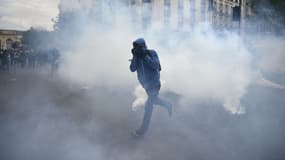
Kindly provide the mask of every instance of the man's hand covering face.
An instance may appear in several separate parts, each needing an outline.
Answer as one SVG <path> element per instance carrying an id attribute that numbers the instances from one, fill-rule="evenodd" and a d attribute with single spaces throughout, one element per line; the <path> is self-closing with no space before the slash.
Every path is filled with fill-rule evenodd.
<path id="1" fill-rule="evenodd" d="M 144 58 L 146 56 L 147 52 L 146 46 L 143 44 L 141 44 L 133 43 L 133 47 L 134 47 L 132 50 L 132 54 L 138 58 Z"/>

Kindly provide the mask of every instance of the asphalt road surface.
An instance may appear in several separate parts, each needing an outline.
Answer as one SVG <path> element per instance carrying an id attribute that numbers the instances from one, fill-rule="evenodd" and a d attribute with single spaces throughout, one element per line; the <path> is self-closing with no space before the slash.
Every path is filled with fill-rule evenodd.
<path id="1" fill-rule="evenodd" d="M 12 74 L 1 72 L 0 79 L 0 160 L 31 160 L 35 159 L 42 160 L 92 160 L 96 159 L 113 160 L 191 160 L 285 160 L 285 154 L 285 91 L 280 89 L 260 86 L 256 85 L 250 86 L 248 93 L 242 98 L 242 104 L 246 107 L 247 113 L 240 115 L 234 115 L 225 111 L 221 104 L 210 100 L 194 101 L 189 104 L 176 104 L 174 110 L 173 117 L 169 118 L 166 110 L 155 108 L 149 132 L 145 137 L 138 139 L 132 137 L 130 133 L 139 126 L 143 114 L 142 110 L 135 112 L 131 111 L 131 104 L 134 99 L 131 89 L 119 89 L 102 86 L 83 88 L 64 81 L 57 77 L 51 77 L 50 75 L 27 72 Z"/>

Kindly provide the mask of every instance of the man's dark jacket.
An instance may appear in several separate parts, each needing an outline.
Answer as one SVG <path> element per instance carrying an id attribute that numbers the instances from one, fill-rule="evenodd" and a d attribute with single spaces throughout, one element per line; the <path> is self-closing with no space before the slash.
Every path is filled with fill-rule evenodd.
<path id="1" fill-rule="evenodd" d="M 145 89 L 150 89 L 155 87 L 160 86 L 160 69 L 161 71 L 159 59 L 157 54 L 156 51 L 152 50 L 147 50 L 147 52 L 146 56 L 142 58 L 138 58 L 137 56 L 133 56 L 133 58 L 131 61 L 130 70 L 133 72 L 137 71 L 137 76 L 139 81 Z M 145 42 L 138 41 L 134 41 L 137 43 L 143 43 Z"/>

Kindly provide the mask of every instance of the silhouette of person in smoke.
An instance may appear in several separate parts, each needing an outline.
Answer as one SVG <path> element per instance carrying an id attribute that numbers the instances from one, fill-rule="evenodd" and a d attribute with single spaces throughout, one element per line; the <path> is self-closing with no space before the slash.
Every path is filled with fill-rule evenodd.
<path id="1" fill-rule="evenodd" d="M 148 96 L 147 102 L 146 102 L 145 106 L 145 110 L 144 114 L 143 121 L 140 128 L 135 131 L 134 134 L 136 136 L 141 136 L 145 134 L 149 127 L 153 109 L 153 105 L 156 104 L 162 106 L 166 108 L 170 116 L 171 116 L 172 112 L 172 105 L 168 102 L 165 101 L 160 98 L 159 97 L 159 91 L 161 87 L 160 78 L 160 74 L 161 68 L 158 56 L 156 52 L 157 51 L 147 49 L 147 47 L 144 39 L 140 38 L 133 42 L 133 46 L 132 53 L 133 57 L 131 61 L 130 68 L 131 72 L 137 72 L 137 76 L 140 83 L 145 90 Z"/>

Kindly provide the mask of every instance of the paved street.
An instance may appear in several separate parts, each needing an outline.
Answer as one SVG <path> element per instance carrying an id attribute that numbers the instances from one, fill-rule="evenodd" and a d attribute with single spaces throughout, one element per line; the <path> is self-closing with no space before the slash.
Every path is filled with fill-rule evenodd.
<path id="1" fill-rule="evenodd" d="M 25 160 L 36 159 L 115 159 L 162 159 L 166 160 L 181 159 L 198 159 L 265 160 L 271 159 L 278 160 L 284 159 L 285 133 L 284 117 L 285 113 L 285 91 L 254 85 L 249 88 L 249 92 L 243 97 L 242 102 L 247 108 L 246 114 L 240 115 L 233 115 L 224 110 L 221 104 L 208 100 L 194 102 L 190 104 L 176 105 L 174 109 L 173 117 L 169 118 L 166 112 L 159 108 L 155 109 L 150 131 L 143 139 L 134 139 L 130 133 L 139 125 L 143 111 L 131 112 L 131 104 L 133 99 L 131 89 L 121 90 L 112 89 L 105 86 L 91 88 L 87 89 L 72 85 L 56 77 L 51 77 L 43 74 L 22 72 L 15 75 L 1 73 L 0 84 L 0 140 L 0 159 L 10 160 L 19 159 Z"/>

